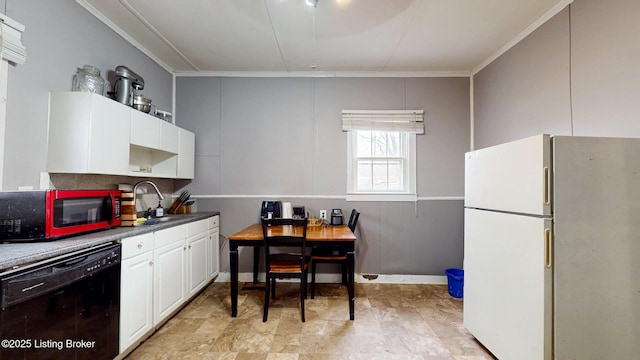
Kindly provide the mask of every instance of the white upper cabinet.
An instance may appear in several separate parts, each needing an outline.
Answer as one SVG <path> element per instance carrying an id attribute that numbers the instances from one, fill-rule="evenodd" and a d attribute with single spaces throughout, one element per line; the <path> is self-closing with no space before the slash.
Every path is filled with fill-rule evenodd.
<path id="1" fill-rule="evenodd" d="M 142 112 L 136 110 L 132 110 L 131 115 L 131 145 L 164 151 L 170 153 L 177 154 L 179 149 L 178 142 L 178 127 L 168 122 Z"/>
<path id="2" fill-rule="evenodd" d="M 80 92 L 51 92 L 50 97 L 49 134 L 49 155 L 47 171 L 55 173 L 82 173 L 192 179 L 194 175 L 194 159 L 195 135 L 172 124 L 97 94 Z"/>
<path id="3" fill-rule="evenodd" d="M 160 126 L 160 148 L 168 152 L 172 153 L 179 154 L 179 128 L 171 123 L 158 119 Z"/>
<path id="4" fill-rule="evenodd" d="M 56 92 L 50 94 L 48 160 L 48 172 L 109 174 L 124 175 L 128 174 L 129 154 L 129 143 L 130 109 L 108 98 L 91 93 L 77 92 Z"/>
<path id="5" fill-rule="evenodd" d="M 161 120 L 140 111 L 131 111 L 131 145 L 135 145 L 153 149 L 161 149 L 161 131 L 160 124 Z"/>
<path id="6" fill-rule="evenodd" d="M 193 179 L 194 177 L 195 142 L 195 134 L 183 129 L 179 129 L 179 145 L 177 171 L 177 178 Z"/>
<path id="7" fill-rule="evenodd" d="M 174 125 L 160 119 L 139 111 L 132 108 L 130 161 L 131 175 L 140 176 L 142 172 L 144 176 L 153 177 L 164 177 L 175 178 L 177 174 L 177 156 L 179 149 L 179 128 Z"/>

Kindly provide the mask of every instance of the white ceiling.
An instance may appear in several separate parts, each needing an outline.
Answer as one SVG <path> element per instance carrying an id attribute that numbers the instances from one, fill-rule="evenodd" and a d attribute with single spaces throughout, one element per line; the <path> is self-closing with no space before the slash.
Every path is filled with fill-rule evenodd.
<path id="1" fill-rule="evenodd" d="M 76 0 L 84 7 L 168 70 L 176 73 L 195 72 L 284 72 L 301 74 L 348 73 L 424 73 L 469 74 L 512 45 L 567 5 L 571 0 L 319 0 L 316 8 L 301 0 Z"/>

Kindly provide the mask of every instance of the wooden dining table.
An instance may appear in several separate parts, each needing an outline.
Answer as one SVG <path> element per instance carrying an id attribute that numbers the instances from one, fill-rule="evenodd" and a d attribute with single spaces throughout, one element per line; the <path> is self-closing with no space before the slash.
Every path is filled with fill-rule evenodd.
<path id="1" fill-rule="evenodd" d="M 347 225 L 320 225 L 320 226 L 307 226 L 306 242 L 309 247 L 319 246 L 340 247 L 346 250 L 348 266 L 347 264 L 348 279 L 347 283 L 349 302 L 349 312 L 350 320 L 354 320 L 355 302 L 354 277 L 355 251 L 356 237 Z M 248 246 L 253 247 L 253 280 L 254 284 L 258 283 L 258 274 L 260 247 L 264 246 L 264 242 L 261 224 L 253 224 L 228 237 L 229 243 L 230 269 L 231 313 L 231 317 L 237 317 L 238 293 L 238 248 L 242 246 Z M 291 226 L 272 226 L 269 231 L 274 235 L 291 233 Z"/>

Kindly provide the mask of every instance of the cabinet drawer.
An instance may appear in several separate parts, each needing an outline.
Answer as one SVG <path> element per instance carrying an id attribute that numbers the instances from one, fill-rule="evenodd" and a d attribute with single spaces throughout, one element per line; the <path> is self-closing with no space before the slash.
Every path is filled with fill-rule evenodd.
<path id="1" fill-rule="evenodd" d="M 207 219 L 203 219 L 205 220 L 201 220 L 187 224 L 187 237 L 190 237 L 194 235 L 202 233 L 208 230 L 209 223 Z"/>
<path id="2" fill-rule="evenodd" d="M 209 220 L 209 228 L 212 228 L 219 227 L 219 216 L 217 215 L 212 217 L 211 217 L 207 220 Z"/>
<path id="3" fill-rule="evenodd" d="M 186 225 L 180 225 L 174 227 L 161 230 L 155 232 L 155 237 L 154 248 L 157 249 L 172 243 L 176 241 L 184 240 L 186 237 Z"/>
<path id="4" fill-rule="evenodd" d="M 154 237 L 153 233 L 144 234 L 135 236 L 122 239 L 122 258 L 127 259 L 151 250 L 153 250 L 154 244 Z"/>

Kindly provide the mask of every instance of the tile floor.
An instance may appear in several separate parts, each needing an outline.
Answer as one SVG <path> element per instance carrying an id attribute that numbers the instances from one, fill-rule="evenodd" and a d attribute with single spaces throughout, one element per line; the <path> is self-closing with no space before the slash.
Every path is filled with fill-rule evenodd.
<path id="1" fill-rule="evenodd" d="M 278 283 L 277 297 L 270 305 L 268 322 L 262 323 L 263 290 L 250 290 L 252 283 L 240 284 L 238 318 L 230 317 L 229 283 L 213 283 L 126 358 L 129 359 L 298 359 L 302 360 L 331 359 L 349 359 L 476 360 L 493 358 L 462 326 L 462 301 L 449 297 L 446 285 L 377 284 L 356 283 L 356 312 L 354 321 L 349 321 L 346 288 L 336 284 L 317 284 L 315 299 L 306 299 L 306 323 L 300 321 L 297 283 Z"/>

